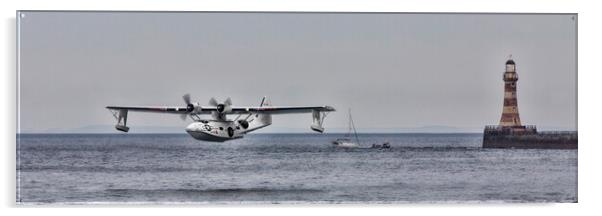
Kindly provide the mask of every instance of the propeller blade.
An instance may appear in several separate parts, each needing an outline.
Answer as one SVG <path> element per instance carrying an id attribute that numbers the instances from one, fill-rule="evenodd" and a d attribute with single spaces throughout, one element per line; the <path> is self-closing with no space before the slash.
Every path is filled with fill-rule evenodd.
<path id="1" fill-rule="evenodd" d="M 189 93 L 186 94 L 182 96 L 184 97 L 182 97 L 187 106 L 187 111 L 189 113 L 182 114 L 181 113 L 180 118 L 185 121 L 188 115 L 188 114 L 194 110 L 194 106 L 191 102 L 191 97 Z"/>
<path id="2" fill-rule="evenodd" d="M 230 106 L 232 105 L 232 102 L 229 96 L 224 102 L 225 105 Z"/>
<path id="3" fill-rule="evenodd" d="M 218 104 L 217 100 L 216 99 L 212 97 L 209 101 L 209 105 L 213 106 L 217 106 Z"/>
<path id="4" fill-rule="evenodd" d="M 187 94 L 183 95 L 183 100 L 185 101 L 186 105 L 191 104 L 191 99 L 190 94 Z"/>

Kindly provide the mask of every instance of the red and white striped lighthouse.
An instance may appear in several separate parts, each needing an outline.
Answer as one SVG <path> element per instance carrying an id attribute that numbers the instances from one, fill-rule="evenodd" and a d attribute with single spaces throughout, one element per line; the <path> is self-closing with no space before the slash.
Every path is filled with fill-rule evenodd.
<path id="1" fill-rule="evenodd" d="M 518 76 L 516 72 L 516 66 L 510 55 L 510 59 L 506 63 L 506 69 L 503 78 L 505 84 L 504 87 L 504 98 L 503 109 L 499 125 L 503 127 L 521 127 L 521 123 L 518 110 L 517 98 L 516 89 L 516 84 L 518 80 Z"/>

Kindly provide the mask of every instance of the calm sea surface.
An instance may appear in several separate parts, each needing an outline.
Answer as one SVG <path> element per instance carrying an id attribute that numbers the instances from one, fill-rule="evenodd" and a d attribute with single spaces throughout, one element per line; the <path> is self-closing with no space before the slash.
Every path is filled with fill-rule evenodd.
<path id="1" fill-rule="evenodd" d="M 342 135 L 335 134 L 251 134 L 242 139 L 221 143 L 211 143 L 194 140 L 186 134 L 40 135 L 18 135 L 17 170 L 17 202 L 30 203 L 79 202 L 136 202 L 263 203 L 316 202 L 320 203 L 409 202 L 468 202 L 479 201 L 490 202 L 577 202 L 577 150 L 480 149 L 482 134 L 361 134 L 360 139 L 363 146 L 368 147 L 372 143 L 390 142 L 392 149 L 341 149 L 333 147 L 330 142 Z"/>

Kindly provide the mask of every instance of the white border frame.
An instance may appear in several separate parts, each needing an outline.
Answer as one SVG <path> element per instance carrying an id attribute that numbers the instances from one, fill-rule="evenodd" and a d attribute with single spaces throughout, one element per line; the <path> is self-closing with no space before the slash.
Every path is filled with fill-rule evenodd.
<path id="1" fill-rule="evenodd" d="M 601 151 L 598 125 L 601 120 L 602 103 L 598 92 L 602 92 L 601 86 L 599 57 L 601 32 L 600 28 L 601 12 L 595 1 L 591 3 L 583 1 L 542 1 L 530 0 L 524 1 L 510 0 L 493 2 L 489 1 L 462 0 L 458 1 L 430 0 L 411 2 L 395 2 L 383 0 L 369 1 L 344 0 L 324 1 L 299 0 L 283 1 L 272 0 L 198 1 L 180 1 L 166 2 L 135 0 L 131 1 L 107 0 L 80 1 L 68 0 L 45 1 L 41 0 L 5 1 L 1 10 L 4 20 L 4 50 L 1 60 L 5 67 L 3 100 L 5 104 L 3 115 L 5 122 L 1 131 L 5 138 L 3 171 L 4 177 L 4 195 L 1 200 L 5 207 L 14 207 L 8 211 L 12 214 L 35 214 L 102 215 L 114 213 L 156 215 L 190 213 L 198 213 L 196 209 L 184 208 L 172 208 L 175 206 L 164 206 L 160 209 L 154 208 L 141 209 L 136 207 L 116 210 L 97 206 L 95 211 L 91 212 L 85 208 L 77 208 L 66 212 L 59 208 L 15 208 L 15 158 L 16 106 L 12 103 L 16 102 L 16 76 L 15 11 L 21 9 L 44 10 L 138 10 L 165 11 L 191 10 L 206 11 L 313 11 L 350 12 L 374 11 L 379 12 L 472 12 L 555 13 L 559 12 L 579 14 L 578 50 L 579 62 L 578 86 L 579 98 L 578 112 L 579 144 L 579 180 L 578 204 L 449 204 L 378 205 L 365 208 L 360 205 L 311 205 L 312 208 L 301 208 L 309 205 L 287 205 L 284 209 L 268 205 L 268 213 L 273 214 L 302 215 L 320 213 L 335 215 L 343 214 L 360 215 L 390 214 L 394 213 L 447 215 L 452 214 L 506 215 L 510 214 L 555 215 L 572 215 L 576 213 L 600 212 L 599 202 L 601 175 L 599 169 Z M 203 206 L 203 213 L 223 214 L 224 212 L 236 214 L 263 213 L 255 206 L 218 206 Z"/>

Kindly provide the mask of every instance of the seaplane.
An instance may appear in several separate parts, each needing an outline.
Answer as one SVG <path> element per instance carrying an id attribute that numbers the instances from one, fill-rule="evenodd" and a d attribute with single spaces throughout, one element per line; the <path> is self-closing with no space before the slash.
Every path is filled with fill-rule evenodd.
<path id="1" fill-rule="evenodd" d="M 323 122 L 328 113 L 336 110 L 330 106 L 271 106 L 264 96 L 258 107 L 249 106 L 245 107 L 233 106 L 230 97 L 219 104 L 215 98 L 210 98 L 208 106 L 201 106 L 199 102 L 192 104 L 190 94 L 187 94 L 182 97 L 186 105 L 185 107 L 171 106 L 107 106 L 117 121 L 115 129 L 126 133 L 130 130 L 127 124 L 128 111 L 141 112 L 179 114 L 183 121 L 190 117 L 194 122 L 185 127 L 185 131 L 194 138 L 198 140 L 217 142 L 222 142 L 235 139 L 243 138 L 243 136 L 251 132 L 268 126 L 272 124 L 272 115 L 289 114 L 308 113 L 312 114 L 313 122 L 310 126 L 311 130 L 321 133 L 324 132 Z M 227 117 L 232 115 L 237 115 L 234 119 Z"/>

